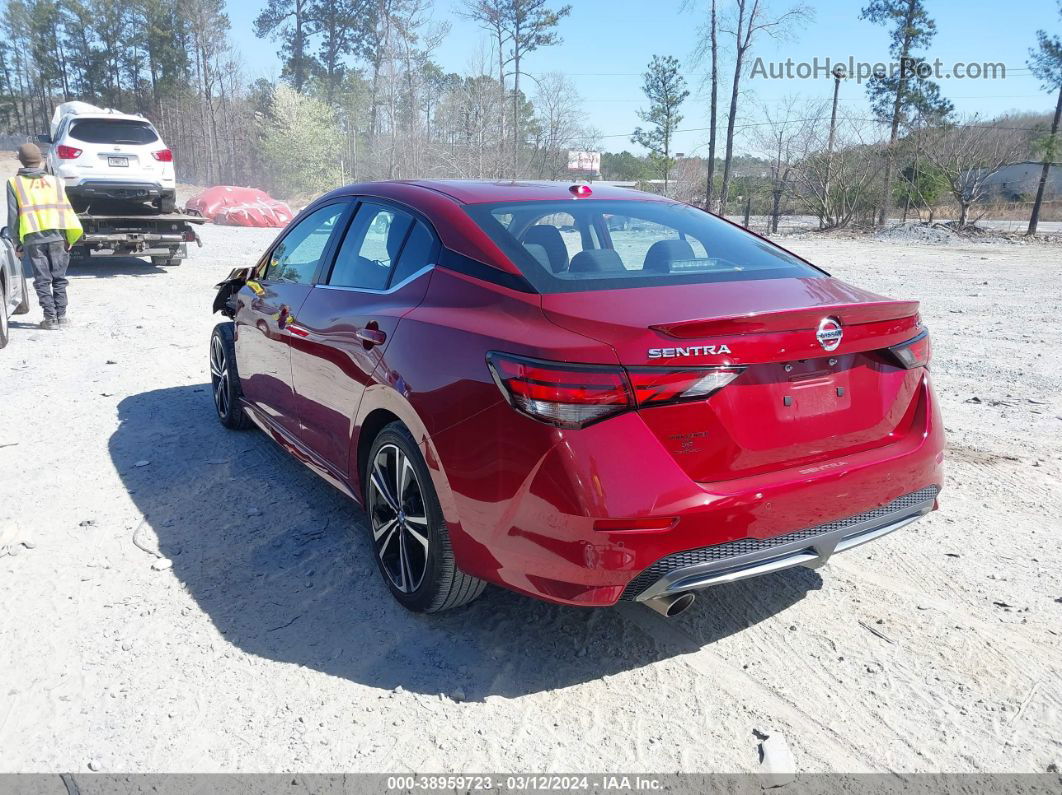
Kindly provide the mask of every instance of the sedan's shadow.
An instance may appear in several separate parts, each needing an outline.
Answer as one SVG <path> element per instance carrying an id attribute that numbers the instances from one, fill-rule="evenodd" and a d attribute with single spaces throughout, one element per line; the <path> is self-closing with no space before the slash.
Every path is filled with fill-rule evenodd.
<path id="1" fill-rule="evenodd" d="M 653 622 L 666 620 L 639 606 L 600 610 L 559 607 L 493 588 L 467 608 L 430 616 L 410 614 L 392 600 L 376 570 L 360 509 L 257 432 L 236 433 L 223 429 L 216 420 L 207 384 L 157 390 L 128 397 L 119 404 L 120 426 L 109 441 L 111 460 L 146 519 L 142 543 L 157 534 L 159 552 L 173 561 L 173 572 L 226 639 L 247 653 L 312 668 L 374 687 L 452 694 L 459 690 L 470 700 L 494 694 L 510 697 L 579 683 L 692 651 L 777 614 L 822 584 L 817 574 L 802 568 L 708 591 L 686 614 L 672 620 L 673 631 L 652 632 Z"/>

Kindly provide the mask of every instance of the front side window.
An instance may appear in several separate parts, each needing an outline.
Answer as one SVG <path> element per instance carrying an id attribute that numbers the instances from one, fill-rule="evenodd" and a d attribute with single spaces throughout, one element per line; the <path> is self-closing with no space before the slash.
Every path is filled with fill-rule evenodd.
<path id="1" fill-rule="evenodd" d="M 337 222 L 344 212 L 346 205 L 339 203 L 324 206 L 313 212 L 291 229 L 274 249 L 267 265 L 264 278 L 271 281 L 304 284 L 310 284 L 318 267 L 328 248 L 329 241 L 335 232 Z"/>
<path id="2" fill-rule="evenodd" d="M 470 205 L 465 209 L 521 270 L 538 292 L 565 292 L 725 281 L 824 276 L 823 272 L 773 244 L 705 212 L 683 204 L 659 201 L 586 199 Z"/>

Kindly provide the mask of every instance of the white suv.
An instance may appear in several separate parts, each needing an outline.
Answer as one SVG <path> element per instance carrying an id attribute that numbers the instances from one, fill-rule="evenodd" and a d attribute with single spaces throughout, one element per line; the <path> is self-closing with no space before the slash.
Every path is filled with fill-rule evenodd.
<path id="1" fill-rule="evenodd" d="M 140 204 L 149 203 L 160 213 L 174 212 L 176 205 L 175 177 L 172 152 L 166 147 L 154 126 L 143 117 L 94 108 L 92 110 L 70 113 L 53 120 L 52 136 L 38 136 L 38 140 L 48 148 L 46 164 L 49 171 L 63 179 L 69 199 L 79 212 L 94 204 L 119 202 Z"/>

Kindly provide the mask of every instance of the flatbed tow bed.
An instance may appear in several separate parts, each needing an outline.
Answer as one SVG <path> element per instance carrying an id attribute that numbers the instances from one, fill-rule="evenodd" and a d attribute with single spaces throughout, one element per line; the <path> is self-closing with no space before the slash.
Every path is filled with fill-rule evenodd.
<path id="1" fill-rule="evenodd" d="M 71 250 L 72 257 L 86 259 L 102 256 L 125 256 L 138 257 L 149 256 L 153 265 L 177 266 L 187 255 L 187 244 L 193 242 L 203 246 L 195 227 L 207 222 L 203 217 L 181 213 L 157 214 L 140 213 L 106 214 L 86 212 L 77 214 L 84 231 L 84 236 Z"/>

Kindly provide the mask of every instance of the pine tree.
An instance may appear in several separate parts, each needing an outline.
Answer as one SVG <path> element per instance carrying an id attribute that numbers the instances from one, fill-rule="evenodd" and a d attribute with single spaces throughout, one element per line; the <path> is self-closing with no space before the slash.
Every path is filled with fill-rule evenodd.
<path id="1" fill-rule="evenodd" d="M 319 70 L 320 64 L 310 51 L 311 40 L 318 30 L 318 21 L 314 14 L 314 0 L 268 0 L 267 5 L 254 21 L 255 36 L 262 38 L 271 37 L 281 42 L 285 60 L 282 75 L 289 79 L 297 92 L 301 92 L 313 74 Z"/>
<path id="2" fill-rule="evenodd" d="M 939 87 L 927 77 L 927 65 L 914 52 L 929 45 L 937 32 L 935 22 L 929 17 L 922 0 L 872 0 L 861 12 L 860 18 L 885 26 L 892 26 L 890 52 L 896 62 L 896 69 L 873 77 L 867 84 L 868 97 L 876 119 L 890 124 L 889 144 L 886 153 L 880 206 L 878 213 L 878 225 L 885 223 L 890 202 L 892 188 L 894 152 L 901 126 L 918 117 L 930 123 L 943 120 L 953 109 L 951 103 L 940 96 Z"/>
<path id="3" fill-rule="evenodd" d="M 668 190 L 670 171 L 674 164 L 671 154 L 673 137 L 683 117 L 678 110 L 689 94 L 685 80 L 680 73 L 678 60 L 672 56 L 661 57 L 654 55 L 643 78 L 643 90 L 650 104 L 649 111 L 638 110 L 638 118 L 652 126 L 648 128 L 637 127 L 632 135 L 631 141 L 648 149 L 663 176 L 665 184 L 665 194 Z"/>

